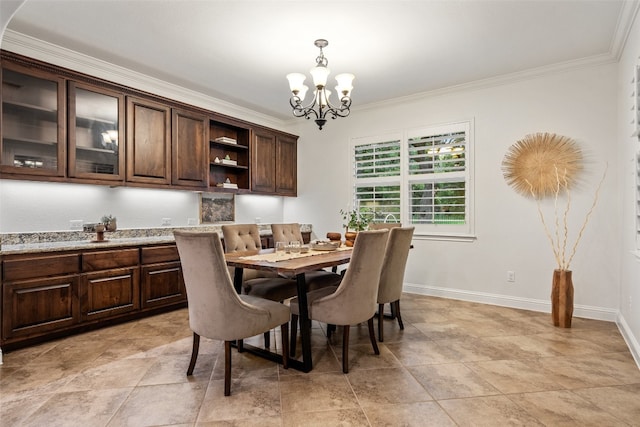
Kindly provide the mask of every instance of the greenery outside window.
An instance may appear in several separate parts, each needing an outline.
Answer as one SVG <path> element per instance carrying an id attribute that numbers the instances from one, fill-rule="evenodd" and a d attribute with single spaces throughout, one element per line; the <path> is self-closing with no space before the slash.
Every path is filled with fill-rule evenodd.
<path id="1" fill-rule="evenodd" d="M 472 157 L 472 145 L 471 122 L 461 122 L 440 126 L 435 126 L 409 130 L 392 134 L 352 139 L 352 151 L 354 163 L 353 182 L 353 203 L 358 208 L 373 212 L 375 222 L 399 222 L 416 227 L 416 234 L 428 235 L 469 237 L 473 234 L 472 187 L 471 175 Z"/>

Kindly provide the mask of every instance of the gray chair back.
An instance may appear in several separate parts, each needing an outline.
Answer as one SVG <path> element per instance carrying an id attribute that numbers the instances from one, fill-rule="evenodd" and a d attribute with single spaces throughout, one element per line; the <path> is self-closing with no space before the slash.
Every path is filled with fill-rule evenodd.
<path id="1" fill-rule="evenodd" d="M 256 224 L 231 224 L 221 226 L 224 242 L 225 252 L 230 253 L 251 250 L 258 250 L 262 248 L 259 229 Z M 269 272 L 250 269 L 244 269 L 243 274 L 243 283 L 249 280 L 260 278 L 270 278 L 277 277 L 276 273 Z M 233 277 L 235 273 L 235 268 L 229 266 L 229 274 Z"/>
<path id="2" fill-rule="evenodd" d="M 378 288 L 387 238 L 389 230 L 376 230 L 359 232 L 349 265 L 345 275 L 335 292 L 312 303 L 310 317 L 325 323 L 336 325 L 353 325 L 367 321 L 375 315 Z"/>
<path id="3" fill-rule="evenodd" d="M 190 327 L 194 333 L 209 338 L 227 341 L 245 338 L 263 333 L 266 325 L 271 324 L 270 311 L 243 302 L 235 291 L 226 265 L 222 245 L 218 234 L 214 232 L 197 232 L 175 231 L 174 234 L 180 258 L 187 295 Z"/>
<path id="4" fill-rule="evenodd" d="M 300 223 L 290 223 L 288 224 L 271 224 L 272 235 L 274 243 L 277 242 L 285 242 L 298 241 L 303 243 L 303 237 L 300 230 Z"/>
<path id="5" fill-rule="evenodd" d="M 234 224 L 232 225 L 224 225 L 221 227 L 225 245 L 225 252 L 229 253 L 248 250 L 262 249 L 259 229 L 256 224 Z"/>
<path id="6" fill-rule="evenodd" d="M 381 272 L 377 300 L 378 304 L 383 304 L 393 302 L 399 300 L 401 296 L 406 264 L 414 231 L 414 227 L 395 228 L 390 229 L 390 230 L 383 261 L 382 263 L 383 267 Z"/>
<path id="7" fill-rule="evenodd" d="M 368 229 L 370 230 L 389 229 L 393 228 L 402 227 L 402 223 L 371 223 L 368 225 Z"/>

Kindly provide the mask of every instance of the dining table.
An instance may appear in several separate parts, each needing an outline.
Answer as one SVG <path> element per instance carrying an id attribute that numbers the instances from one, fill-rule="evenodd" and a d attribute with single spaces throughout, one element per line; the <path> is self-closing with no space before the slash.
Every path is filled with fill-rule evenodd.
<path id="1" fill-rule="evenodd" d="M 340 247 L 334 250 L 310 250 L 305 253 L 288 253 L 284 251 L 277 252 L 273 249 L 266 249 L 236 252 L 225 254 L 226 264 L 231 267 L 236 267 L 233 280 L 236 291 L 240 293 L 242 288 L 243 274 L 244 269 L 251 269 L 274 272 L 286 277 L 291 277 L 295 276 L 297 285 L 297 295 L 299 303 L 300 332 L 302 352 L 302 360 L 294 359 L 289 359 L 289 367 L 305 372 L 310 372 L 313 367 L 311 345 L 311 321 L 308 316 L 307 293 L 307 286 L 305 278 L 305 273 L 325 268 L 331 268 L 351 262 L 352 247 Z M 283 355 L 243 343 L 243 349 L 262 357 L 281 363 Z"/>

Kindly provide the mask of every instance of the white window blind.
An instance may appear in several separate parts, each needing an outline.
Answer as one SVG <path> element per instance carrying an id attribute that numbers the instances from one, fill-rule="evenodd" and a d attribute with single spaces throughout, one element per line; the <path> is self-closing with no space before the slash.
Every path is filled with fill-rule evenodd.
<path id="1" fill-rule="evenodd" d="M 412 224 L 440 226 L 447 225 L 467 225 L 467 166 L 466 161 L 468 130 L 468 126 L 447 126 L 417 130 L 414 136 L 408 137 L 408 152 L 407 156 L 408 166 L 408 213 Z"/>
<path id="2" fill-rule="evenodd" d="M 352 139 L 353 171 L 353 202 L 363 212 L 373 213 L 375 222 L 399 222 L 416 227 L 416 234 L 470 236 L 473 231 L 471 165 L 472 158 L 471 153 L 472 145 L 471 122 L 462 122 L 439 126 L 434 126 L 403 131 L 396 134 Z"/>
<path id="3" fill-rule="evenodd" d="M 354 157 L 354 175 L 355 179 L 354 192 L 354 198 L 361 211 L 373 213 L 374 222 L 381 222 L 395 218 L 392 222 L 398 222 L 401 214 L 400 186 L 401 174 L 401 138 L 396 135 L 371 139 L 367 138 L 359 140 L 353 149 Z"/>

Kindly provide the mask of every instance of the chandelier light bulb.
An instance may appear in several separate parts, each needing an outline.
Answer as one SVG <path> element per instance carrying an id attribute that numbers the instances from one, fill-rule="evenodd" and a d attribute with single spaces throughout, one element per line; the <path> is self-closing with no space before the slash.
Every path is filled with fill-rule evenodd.
<path id="1" fill-rule="evenodd" d="M 326 89 L 321 89 L 320 91 L 316 90 L 314 91 L 314 95 L 318 101 L 321 107 L 326 107 L 331 94 L 331 91 Z"/>
<path id="2" fill-rule="evenodd" d="M 344 73 L 336 76 L 336 80 L 338 84 L 336 87 L 337 92 L 339 97 L 341 98 L 345 96 L 349 96 L 353 88 L 352 83 L 354 76 L 354 74 Z"/>
<path id="3" fill-rule="evenodd" d="M 308 86 L 304 85 L 303 84 L 301 88 L 299 91 L 298 95 L 297 95 L 301 102 L 303 101 L 309 88 Z"/>
<path id="4" fill-rule="evenodd" d="M 319 65 L 309 70 L 313 78 L 315 88 L 326 86 L 328 77 L 331 71 L 325 66 Z"/>
<path id="5" fill-rule="evenodd" d="M 301 91 L 304 86 L 304 81 L 307 77 L 303 74 L 299 73 L 291 73 L 286 76 L 289 82 L 290 89 L 292 93 L 296 94 L 296 93 Z"/>

